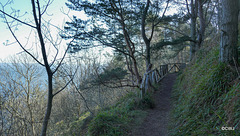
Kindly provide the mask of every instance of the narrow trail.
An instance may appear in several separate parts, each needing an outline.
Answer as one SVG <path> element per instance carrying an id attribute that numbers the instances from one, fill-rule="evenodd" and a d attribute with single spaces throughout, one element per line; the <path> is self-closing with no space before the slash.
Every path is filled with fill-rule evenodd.
<path id="1" fill-rule="evenodd" d="M 138 126 L 140 127 L 131 134 L 134 136 L 168 136 L 168 125 L 170 113 L 171 105 L 170 96 L 171 98 L 171 93 L 173 86 L 174 83 L 177 76 L 176 72 L 172 74 L 168 74 L 161 82 L 161 85 L 159 89 L 159 90 L 154 93 L 154 98 L 156 107 L 153 109 L 148 110 L 148 112 L 147 116 L 141 126 Z"/>

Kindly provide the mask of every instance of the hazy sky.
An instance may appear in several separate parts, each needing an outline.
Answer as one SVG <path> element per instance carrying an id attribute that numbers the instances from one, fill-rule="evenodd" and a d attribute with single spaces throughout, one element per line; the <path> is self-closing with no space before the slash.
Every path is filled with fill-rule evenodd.
<path id="1" fill-rule="evenodd" d="M 7 56 L 22 52 L 22 50 L 18 44 L 13 42 L 15 41 L 9 30 L 7 29 L 7 25 L 2 21 L 4 21 L 1 17 L 0 20 L 0 59 L 5 59 Z M 54 0 L 50 6 L 49 7 L 46 13 L 48 13 L 43 16 L 43 18 L 48 21 L 51 21 L 51 24 L 53 24 L 61 28 L 63 28 L 65 20 L 71 20 L 67 16 L 62 13 L 62 11 L 66 12 L 66 13 L 70 10 L 65 6 L 65 2 L 67 2 L 67 0 Z M 11 8 L 15 9 L 16 10 L 20 10 L 19 15 L 23 15 L 24 14 L 25 15 L 21 17 L 18 19 L 24 20 L 22 21 L 27 20 L 29 23 L 29 20 L 33 20 L 32 13 L 31 0 L 12 0 L 14 1 L 12 4 L 5 7 L 5 12 L 11 13 Z M 33 33 L 30 33 L 31 31 L 28 26 L 23 25 L 19 27 L 16 33 L 19 38 L 24 45 L 28 42 L 27 49 L 32 48 L 29 46 L 34 46 L 30 43 L 32 39 L 33 44 L 34 41 L 32 38 L 31 40 L 27 41 L 27 37 L 29 37 L 29 35 L 33 35 Z M 2 11 L 2 5 L 3 5 L 9 0 L 1 0 L 0 3 L 0 8 Z M 41 4 L 41 5 L 45 5 L 47 0 L 40 0 Z M 51 33 L 54 35 L 57 35 L 57 31 L 53 29 Z M 13 43 L 13 44 L 6 46 L 6 43 Z M 80 12 L 76 13 L 80 15 Z M 69 13 L 73 13 L 75 12 L 71 12 Z M 31 24 L 35 25 L 32 23 L 31 23 Z"/>

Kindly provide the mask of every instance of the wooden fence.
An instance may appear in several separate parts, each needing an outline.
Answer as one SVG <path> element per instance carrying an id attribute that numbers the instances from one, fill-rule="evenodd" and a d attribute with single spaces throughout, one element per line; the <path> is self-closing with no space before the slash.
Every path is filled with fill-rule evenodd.
<path id="1" fill-rule="evenodd" d="M 184 68 L 185 68 L 186 64 L 184 63 L 168 63 L 170 64 L 162 65 L 161 65 L 159 70 L 156 68 L 147 72 L 144 74 L 140 88 L 141 88 L 141 98 L 149 89 L 150 91 L 150 87 L 155 84 L 158 83 L 169 73 L 177 72 Z"/>

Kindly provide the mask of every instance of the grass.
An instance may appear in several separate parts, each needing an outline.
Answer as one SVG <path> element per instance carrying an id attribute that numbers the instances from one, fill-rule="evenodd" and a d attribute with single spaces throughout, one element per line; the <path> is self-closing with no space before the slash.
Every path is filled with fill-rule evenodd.
<path id="1" fill-rule="evenodd" d="M 213 47 L 209 52 L 203 49 L 197 54 L 197 58 L 190 66 L 185 69 L 183 73 L 179 75 L 177 81 L 175 85 L 174 93 L 172 98 L 174 102 L 174 107 L 171 113 L 172 115 L 172 124 L 170 125 L 171 135 L 175 136 L 184 135 L 196 135 L 200 136 L 209 135 L 217 135 L 221 136 L 230 135 L 232 136 L 240 134 L 240 123 L 239 125 L 240 117 L 240 89 L 239 80 L 235 71 L 232 67 L 225 64 L 218 63 L 219 52 L 217 47 Z M 224 126 L 231 127 L 235 127 L 235 131 L 226 131 L 220 129 Z"/>
<path id="2" fill-rule="evenodd" d="M 119 100 L 117 104 L 104 110 L 99 112 L 93 119 L 89 125 L 88 130 L 88 135 L 93 136 L 108 136 L 112 135 L 113 136 L 117 136 L 128 135 L 134 127 L 140 125 L 145 117 L 147 112 L 143 110 L 149 108 L 154 108 L 154 103 L 152 98 L 150 94 L 145 95 L 143 99 L 140 99 L 138 94 L 134 93 L 129 93 L 129 94 Z"/>

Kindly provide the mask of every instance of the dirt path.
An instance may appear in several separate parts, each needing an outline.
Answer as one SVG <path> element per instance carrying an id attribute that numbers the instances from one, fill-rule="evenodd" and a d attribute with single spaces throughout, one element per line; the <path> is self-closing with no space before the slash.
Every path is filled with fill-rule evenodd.
<path id="1" fill-rule="evenodd" d="M 176 76 L 176 73 L 172 74 L 168 74 L 161 82 L 161 86 L 159 90 L 155 92 L 154 96 L 156 107 L 153 109 L 148 110 L 148 114 L 143 123 L 138 129 L 133 132 L 133 136 L 168 136 L 168 126 L 169 114 L 171 105 L 170 98 L 173 85 L 177 75 Z"/>

